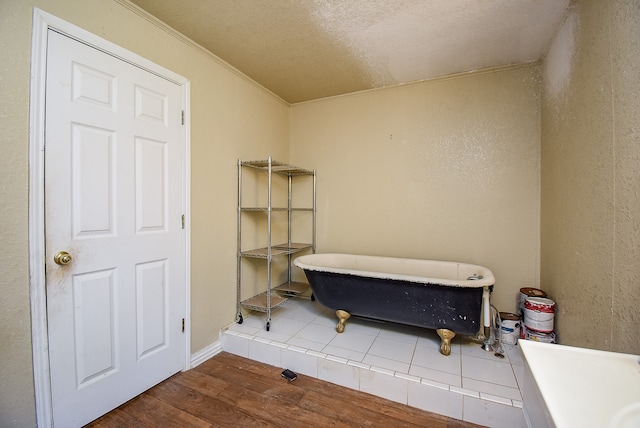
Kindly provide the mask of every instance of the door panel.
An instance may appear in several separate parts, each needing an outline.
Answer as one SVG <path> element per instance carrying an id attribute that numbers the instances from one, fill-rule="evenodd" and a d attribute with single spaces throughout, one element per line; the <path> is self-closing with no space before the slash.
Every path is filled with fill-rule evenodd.
<path id="1" fill-rule="evenodd" d="M 98 377 L 105 377 L 117 372 L 116 356 L 118 352 L 118 342 L 115 336 L 116 329 L 115 322 L 118 316 L 118 309 L 114 304 L 115 271 L 111 269 L 103 271 L 75 275 L 73 279 L 74 315 L 75 350 L 77 387 L 81 388 L 91 383 Z"/>
<path id="2" fill-rule="evenodd" d="M 167 319 L 166 310 L 167 260 L 161 260 L 136 265 L 136 280 L 137 326 L 138 330 L 137 353 L 139 360 L 149 355 L 160 351 L 169 345 L 166 333 L 168 326 L 165 325 Z"/>
<path id="3" fill-rule="evenodd" d="M 90 236 L 94 238 L 100 236 L 114 237 L 114 228 L 115 212 L 117 196 L 115 192 L 115 160 L 114 153 L 116 132 L 112 130 L 102 129 L 76 123 L 72 123 L 71 148 L 72 223 L 73 235 L 76 239 Z"/>
<path id="4" fill-rule="evenodd" d="M 184 133 L 181 123 L 182 88 L 178 85 L 117 58 L 53 31 L 49 31 L 46 100 L 45 183 L 47 313 L 54 422 L 56 426 L 80 426 L 102 415 L 183 368 L 184 338 L 182 331 L 185 303 L 185 263 L 184 232 L 181 227 L 184 181 L 182 168 Z M 53 255 L 60 251 L 71 253 L 72 261 L 65 265 L 55 264 Z"/>
<path id="5" fill-rule="evenodd" d="M 138 233 L 165 232 L 167 227 L 166 220 L 167 208 L 167 187 L 168 181 L 166 164 L 167 160 L 167 146 L 165 142 L 140 138 L 136 138 L 135 144 L 136 148 L 136 165 L 135 170 L 136 196 L 136 229 Z"/>

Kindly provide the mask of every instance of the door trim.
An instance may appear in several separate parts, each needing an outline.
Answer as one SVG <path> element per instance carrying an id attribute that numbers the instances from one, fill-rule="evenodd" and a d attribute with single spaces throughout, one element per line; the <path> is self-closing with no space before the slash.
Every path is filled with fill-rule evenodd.
<path id="1" fill-rule="evenodd" d="M 186 219 L 190 218 L 190 82 L 185 78 L 142 57 L 37 8 L 34 8 L 31 54 L 30 126 L 29 139 L 29 217 L 28 221 L 29 243 L 30 297 L 34 384 L 37 425 L 41 427 L 52 426 L 53 422 L 49 365 L 46 304 L 44 178 L 45 108 L 47 40 L 49 28 L 175 83 L 182 87 L 182 101 L 184 108 L 184 152 L 182 169 L 183 181 L 183 212 Z M 191 367 L 190 341 L 190 270 L 191 264 L 190 241 L 191 233 L 190 222 L 186 220 L 184 238 L 185 276 L 185 331 L 184 335 L 183 372 Z"/>

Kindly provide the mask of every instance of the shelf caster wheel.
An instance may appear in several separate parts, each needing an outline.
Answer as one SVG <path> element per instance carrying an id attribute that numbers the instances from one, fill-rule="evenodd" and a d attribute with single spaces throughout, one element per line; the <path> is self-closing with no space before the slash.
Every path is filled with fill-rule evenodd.
<path id="1" fill-rule="evenodd" d="M 315 300 L 315 296 L 312 292 L 311 297 L 311 301 L 315 301 L 316 299 Z"/>
<path id="2" fill-rule="evenodd" d="M 241 313 L 238 313 L 236 317 L 236 321 L 238 324 L 242 324 L 243 322 L 243 317 Z"/>
<path id="3" fill-rule="evenodd" d="M 266 331 L 269 331 L 270 329 L 270 322 L 269 320 L 266 324 Z"/>

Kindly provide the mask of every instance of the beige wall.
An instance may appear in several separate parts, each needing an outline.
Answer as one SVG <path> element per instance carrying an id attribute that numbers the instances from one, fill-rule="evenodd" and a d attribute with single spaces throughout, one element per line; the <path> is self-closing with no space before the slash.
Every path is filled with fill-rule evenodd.
<path id="1" fill-rule="evenodd" d="M 558 33 L 544 62 L 544 81 L 542 115 L 541 285 L 558 304 L 557 323 L 560 341 L 567 344 L 621 352 L 640 353 L 640 246 L 640 121 L 640 87 L 638 79 L 640 71 L 640 4 L 633 0 L 620 1 L 577 1 Z"/>
<path id="2" fill-rule="evenodd" d="M 0 426 L 32 427 L 35 423 L 32 370 L 29 293 L 28 222 L 29 87 L 32 7 L 37 7 L 113 42 L 184 76 L 191 81 L 191 131 L 192 289 L 192 353 L 218 341 L 220 328 L 233 321 L 235 313 L 236 159 L 272 156 L 285 160 L 288 155 L 288 105 L 240 75 L 231 71 L 215 58 L 171 35 L 116 1 L 94 0 L 1 0 L 0 5 L 0 50 L 2 57 L 0 72 L 0 141 L 2 152 L 0 159 L 0 215 L 3 219 L 1 236 L 3 259 L 0 280 Z"/>
<path id="3" fill-rule="evenodd" d="M 514 311 L 519 288 L 539 286 L 539 67 L 528 66 L 473 74 L 293 105 L 290 120 L 291 162 L 318 169 L 318 252 L 343 252 L 458 261 L 478 264 L 490 268 L 497 277 L 493 300 L 499 310 Z"/>

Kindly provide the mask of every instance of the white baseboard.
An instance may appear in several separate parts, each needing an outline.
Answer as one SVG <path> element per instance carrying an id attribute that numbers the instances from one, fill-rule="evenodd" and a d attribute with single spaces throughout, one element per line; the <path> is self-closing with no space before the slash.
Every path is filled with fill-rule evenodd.
<path id="1" fill-rule="evenodd" d="M 222 346 L 219 340 L 210 345 L 195 353 L 191 355 L 190 368 L 193 368 L 199 365 L 223 351 L 222 350 Z"/>

